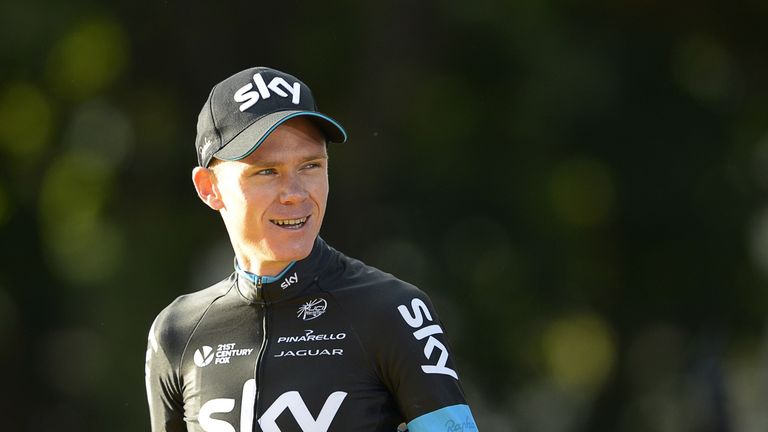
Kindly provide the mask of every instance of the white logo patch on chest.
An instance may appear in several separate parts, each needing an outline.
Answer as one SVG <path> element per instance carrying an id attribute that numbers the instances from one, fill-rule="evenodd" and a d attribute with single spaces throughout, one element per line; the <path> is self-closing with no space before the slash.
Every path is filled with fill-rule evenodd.
<path id="1" fill-rule="evenodd" d="M 202 368 L 210 364 L 215 360 L 215 364 L 229 364 L 232 358 L 251 355 L 255 349 L 251 348 L 236 348 L 237 343 L 228 343 L 226 344 L 218 344 L 215 351 L 212 347 L 206 345 L 195 351 L 193 358 L 195 365 Z"/>
<path id="2" fill-rule="evenodd" d="M 193 359 L 195 364 L 199 367 L 204 367 L 211 363 L 214 359 L 214 355 L 212 347 L 208 346 L 204 346 L 195 351 Z"/>
<path id="3" fill-rule="evenodd" d="M 310 301 L 302 305 L 298 310 L 297 317 L 301 318 L 305 321 L 313 320 L 324 314 L 327 308 L 327 302 L 324 298 L 319 298 Z"/>

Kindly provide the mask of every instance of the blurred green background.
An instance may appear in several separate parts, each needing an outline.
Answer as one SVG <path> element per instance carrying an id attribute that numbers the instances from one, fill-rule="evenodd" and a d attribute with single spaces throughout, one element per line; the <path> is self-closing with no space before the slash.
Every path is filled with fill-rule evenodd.
<path id="1" fill-rule="evenodd" d="M 322 237 L 337 248 L 420 286 L 432 296 L 450 335 L 459 369 L 479 426 L 483 431 L 599 432 L 768 431 L 768 349 L 766 329 L 768 262 L 768 3 L 761 0 L 726 2 L 598 0 L 323 2 L 40 1 L 4 0 L 0 8 L 0 341 L 2 430 L 12 431 L 136 431 L 149 429 L 142 374 L 147 331 L 155 315 L 177 295 L 205 287 L 230 273 L 232 255 L 220 217 L 199 202 L 191 184 L 196 116 L 212 85 L 246 66 L 267 65 L 293 73 L 311 86 L 322 110 L 337 118 L 350 132 L 350 144 L 331 147 L 331 198 Z"/>

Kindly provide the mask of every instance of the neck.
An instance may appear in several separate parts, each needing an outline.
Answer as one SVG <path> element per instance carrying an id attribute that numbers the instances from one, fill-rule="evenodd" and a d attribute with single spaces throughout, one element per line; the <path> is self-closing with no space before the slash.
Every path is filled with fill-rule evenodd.
<path id="1" fill-rule="evenodd" d="M 255 283 L 261 284 L 264 283 L 271 283 L 277 280 L 283 276 L 295 263 L 295 261 L 290 262 L 281 272 L 275 275 L 256 274 L 252 272 L 245 270 L 241 267 L 236 258 L 235 263 L 235 269 L 238 274 Z"/>
<path id="2" fill-rule="evenodd" d="M 262 256 L 258 247 L 244 243 L 232 241 L 232 244 L 236 259 L 236 263 L 240 269 L 252 274 L 260 276 L 277 276 L 293 261 L 283 261 L 263 260 L 258 258 Z"/>
<path id="3" fill-rule="evenodd" d="M 240 254 L 236 254 L 236 264 L 239 270 L 245 271 L 252 274 L 260 276 L 279 276 L 287 267 L 293 263 L 293 261 L 284 262 L 280 261 L 260 261 L 250 260 Z"/>

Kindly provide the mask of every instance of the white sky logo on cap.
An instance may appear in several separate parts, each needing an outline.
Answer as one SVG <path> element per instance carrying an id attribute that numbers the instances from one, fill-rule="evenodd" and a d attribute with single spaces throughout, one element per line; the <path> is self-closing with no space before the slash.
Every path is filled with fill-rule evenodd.
<path id="1" fill-rule="evenodd" d="M 212 362 L 214 358 L 213 348 L 209 346 L 203 346 L 203 347 L 195 351 L 194 356 L 194 362 L 198 367 L 202 367 L 206 366 Z"/>
<path id="2" fill-rule="evenodd" d="M 275 77 L 267 84 L 259 72 L 253 76 L 253 81 L 256 86 L 256 90 L 252 90 L 254 86 L 254 83 L 249 83 L 238 89 L 234 94 L 233 98 L 235 102 L 241 102 L 239 109 L 241 112 L 246 110 L 254 105 L 261 99 L 268 99 L 271 95 L 270 91 L 279 96 L 285 98 L 291 95 L 291 102 L 296 105 L 300 103 L 300 86 L 299 82 L 295 82 L 291 86 L 281 77 Z"/>

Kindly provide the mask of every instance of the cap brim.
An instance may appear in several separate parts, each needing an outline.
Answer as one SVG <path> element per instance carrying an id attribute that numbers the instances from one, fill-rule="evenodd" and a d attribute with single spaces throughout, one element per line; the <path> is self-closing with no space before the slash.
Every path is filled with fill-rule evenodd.
<path id="1" fill-rule="evenodd" d="M 213 154 L 214 158 L 233 161 L 245 158 L 259 147 L 272 131 L 289 119 L 301 116 L 308 116 L 319 127 L 329 142 L 342 143 L 347 140 L 347 133 L 340 124 L 333 119 L 318 112 L 294 110 L 292 111 L 280 111 L 269 114 L 256 121 L 240 133 L 221 149 Z"/>

